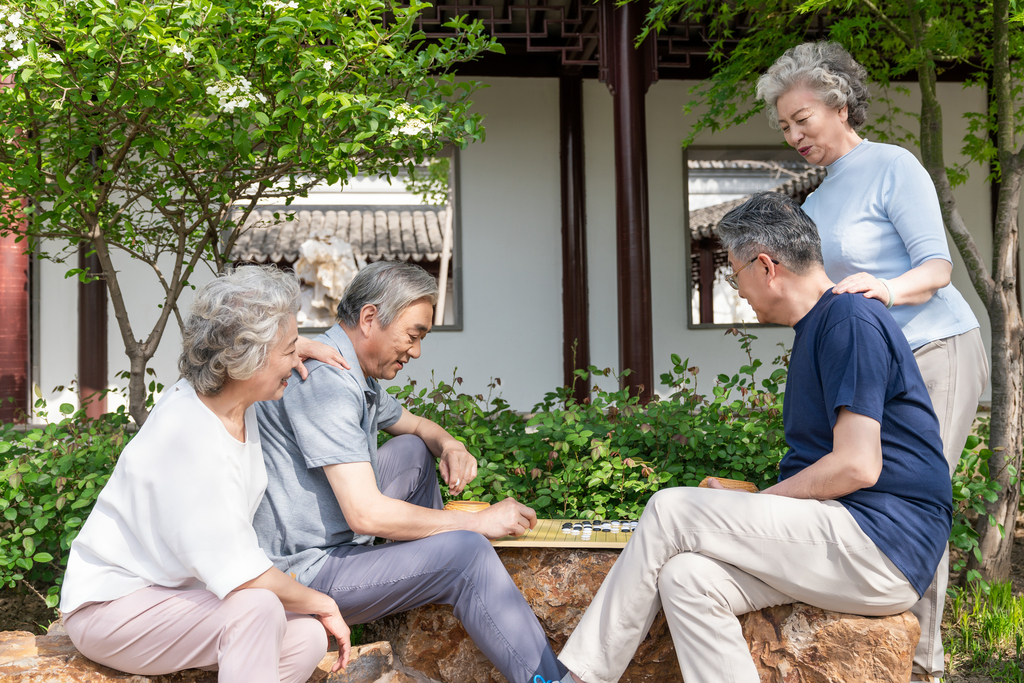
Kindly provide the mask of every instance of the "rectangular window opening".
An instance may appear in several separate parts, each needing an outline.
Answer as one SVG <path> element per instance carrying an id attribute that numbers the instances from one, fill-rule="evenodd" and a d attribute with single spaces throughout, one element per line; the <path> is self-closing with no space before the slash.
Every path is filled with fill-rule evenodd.
<path id="1" fill-rule="evenodd" d="M 689 300 L 689 327 L 696 328 L 759 324 L 753 311 L 725 279 L 732 271 L 726 252 L 716 237 L 715 228 L 723 216 L 758 191 L 779 191 L 788 194 L 800 203 L 817 187 L 825 176 L 825 169 L 805 162 L 794 149 L 776 147 L 691 147 L 684 150 L 684 173 L 686 229 L 689 239 L 688 276 Z"/>

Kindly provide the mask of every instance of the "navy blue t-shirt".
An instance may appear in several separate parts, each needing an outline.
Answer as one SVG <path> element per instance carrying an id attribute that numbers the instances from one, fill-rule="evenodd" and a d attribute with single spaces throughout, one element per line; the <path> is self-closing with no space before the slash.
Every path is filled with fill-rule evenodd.
<path id="1" fill-rule="evenodd" d="M 849 510 L 861 528 L 909 580 L 920 595 L 926 591 L 943 552 L 951 527 L 952 496 L 948 467 L 942 452 L 939 426 L 917 364 L 904 335 L 882 303 L 858 293 L 837 295 L 828 290 L 797 325 L 785 395 L 783 417 L 787 443 L 790 449 L 780 463 L 780 481 L 796 474 L 833 450 L 833 430 L 841 407 L 880 422 L 883 460 L 882 471 L 875 485 L 837 499 Z"/>

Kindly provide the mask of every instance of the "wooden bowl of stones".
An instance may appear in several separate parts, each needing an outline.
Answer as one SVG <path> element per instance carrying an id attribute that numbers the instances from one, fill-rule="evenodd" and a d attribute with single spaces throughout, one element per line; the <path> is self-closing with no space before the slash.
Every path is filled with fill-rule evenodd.
<path id="1" fill-rule="evenodd" d="M 490 506 L 490 504 L 486 502 L 481 501 L 451 500 L 444 507 L 445 510 L 457 510 L 469 512 L 478 512 Z"/>
<path id="2" fill-rule="evenodd" d="M 721 484 L 724 489 L 745 491 L 757 494 L 759 490 L 756 485 L 749 482 L 723 478 L 719 477 L 707 477 L 697 486 L 704 488 L 710 488 L 708 483 L 710 479 L 714 479 Z"/>

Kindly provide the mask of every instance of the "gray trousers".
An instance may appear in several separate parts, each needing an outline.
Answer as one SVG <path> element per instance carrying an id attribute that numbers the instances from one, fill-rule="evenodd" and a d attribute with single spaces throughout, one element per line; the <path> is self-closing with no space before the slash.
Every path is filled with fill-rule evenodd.
<path id="1" fill-rule="evenodd" d="M 310 587 L 332 596 L 349 625 L 363 623 L 428 604 L 449 604 L 473 641 L 510 683 L 532 683 L 538 674 L 544 681 L 558 681 L 566 671 L 554 654 L 538 620 L 485 537 L 470 531 L 453 531 L 413 541 L 371 546 L 342 546 L 333 550 Z M 424 507 L 440 509 L 442 505 L 434 458 L 421 439 L 412 435 L 404 435 L 388 441 L 378 452 L 378 483 L 384 495 Z"/>

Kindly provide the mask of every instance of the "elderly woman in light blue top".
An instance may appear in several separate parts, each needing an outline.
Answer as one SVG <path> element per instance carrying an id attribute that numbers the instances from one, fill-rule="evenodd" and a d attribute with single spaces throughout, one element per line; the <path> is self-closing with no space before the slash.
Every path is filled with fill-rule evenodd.
<path id="1" fill-rule="evenodd" d="M 826 273 L 836 284 L 835 292 L 861 292 L 886 304 L 905 334 L 917 360 L 939 420 L 944 450 L 952 475 L 975 418 L 977 406 L 988 380 L 988 366 L 977 320 L 964 298 L 950 283 L 952 265 L 936 191 L 927 172 L 912 154 L 901 147 L 867 141 L 856 132 L 866 121 L 869 94 L 865 70 L 837 43 L 822 42 L 801 44 L 785 52 L 757 82 L 757 97 L 765 102 L 771 125 L 782 130 L 785 138 L 807 161 L 827 168 L 827 177 L 802 206 L 819 227 Z M 915 656 L 913 680 L 939 680 L 945 671 L 939 627 L 948 574 L 948 551 L 927 593 L 913 610 L 921 623 L 922 637 Z"/>

